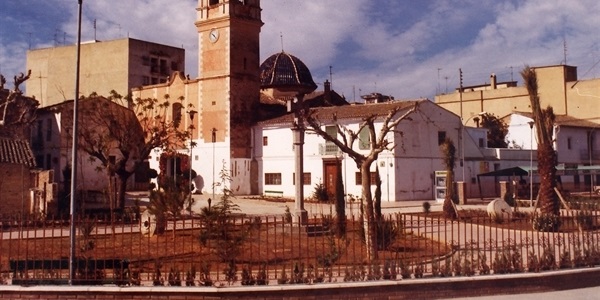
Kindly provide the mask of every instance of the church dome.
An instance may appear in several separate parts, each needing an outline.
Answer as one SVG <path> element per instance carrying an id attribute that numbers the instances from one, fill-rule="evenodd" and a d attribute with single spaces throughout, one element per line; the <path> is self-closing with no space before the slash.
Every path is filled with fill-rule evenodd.
<path id="1" fill-rule="evenodd" d="M 315 90 L 317 87 L 308 68 L 301 60 L 294 56 L 285 52 L 281 52 L 273 55 L 266 59 L 260 66 L 260 72 L 261 88 L 266 89 L 270 88 L 291 91 L 296 91 L 300 93 L 309 93 Z"/>

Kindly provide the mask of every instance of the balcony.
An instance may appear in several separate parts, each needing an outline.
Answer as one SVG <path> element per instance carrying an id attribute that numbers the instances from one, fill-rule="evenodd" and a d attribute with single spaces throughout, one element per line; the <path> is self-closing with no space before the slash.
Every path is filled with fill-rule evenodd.
<path id="1" fill-rule="evenodd" d="M 326 143 L 322 144 L 319 144 L 319 154 L 322 155 L 326 155 L 337 156 L 342 154 L 342 152 L 335 144 L 331 143 Z"/>
<path id="2" fill-rule="evenodd" d="M 600 150 L 592 150 L 590 153 L 590 150 L 586 149 L 582 149 L 584 150 L 580 150 L 580 160 L 583 161 L 587 161 L 585 162 L 592 160 L 592 163 L 594 163 L 600 160 Z M 591 158 L 590 156 L 591 154 Z"/>

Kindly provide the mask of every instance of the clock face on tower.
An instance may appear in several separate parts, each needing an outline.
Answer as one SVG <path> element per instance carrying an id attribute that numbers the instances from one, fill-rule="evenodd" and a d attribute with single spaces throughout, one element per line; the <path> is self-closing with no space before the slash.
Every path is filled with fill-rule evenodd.
<path id="1" fill-rule="evenodd" d="M 213 43 L 215 43 L 219 38 L 219 31 L 216 29 L 211 29 L 209 33 L 209 40 Z"/>

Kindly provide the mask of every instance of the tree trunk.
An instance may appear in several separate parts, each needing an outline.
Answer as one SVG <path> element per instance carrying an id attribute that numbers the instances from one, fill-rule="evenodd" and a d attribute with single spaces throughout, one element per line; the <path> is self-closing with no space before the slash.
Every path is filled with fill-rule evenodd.
<path id="1" fill-rule="evenodd" d="M 556 170 L 555 166 L 556 158 L 556 153 L 553 148 L 551 143 L 547 143 L 545 144 L 540 144 L 537 151 L 538 155 L 538 169 L 540 178 L 539 197 L 539 206 L 542 213 L 549 214 L 558 215 L 560 209 L 556 193 L 555 194 L 556 180 Z"/>
<path id="2" fill-rule="evenodd" d="M 338 164 L 337 173 L 335 198 L 336 218 L 337 228 L 336 232 L 338 237 L 346 236 L 346 223 L 345 202 L 345 198 L 343 178 L 341 167 Z"/>
<path id="3" fill-rule="evenodd" d="M 360 169 L 361 170 L 362 188 L 363 210 L 365 214 L 363 221 L 365 236 L 365 240 L 367 251 L 367 257 L 370 261 L 378 258 L 377 247 L 377 229 L 374 217 L 374 210 L 371 190 L 370 169 L 370 163 L 364 161 Z"/>
<path id="4" fill-rule="evenodd" d="M 127 183 L 129 176 L 119 175 L 118 178 L 117 202 L 117 207 L 122 213 L 125 207 L 125 203 Z"/>

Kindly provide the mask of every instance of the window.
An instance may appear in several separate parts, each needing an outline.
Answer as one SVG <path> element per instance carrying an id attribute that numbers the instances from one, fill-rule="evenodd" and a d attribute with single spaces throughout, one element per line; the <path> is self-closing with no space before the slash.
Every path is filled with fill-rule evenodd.
<path id="1" fill-rule="evenodd" d="M 215 5 L 219 3 L 219 0 L 209 0 L 209 5 Z"/>
<path id="2" fill-rule="evenodd" d="M 444 142 L 446 138 L 446 132 L 444 131 L 439 131 L 438 134 L 438 145 L 442 145 Z"/>
<path id="3" fill-rule="evenodd" d="M 46 141 L 51 141 L 52 135 L 52 129 L 53 125 L 52 123 L 52 119 L 47 119 L 46 126 Z"/>
<path id="4" fill-rule="evenodd" d="M 571 137 L 568 137 L 567 140 L 567 149 L 570 150 L 572 149 L 572 141 Z"/>
<path id="5" fill-rule="evenodd" d="M 361 172 L 356 172 L 355 175 L 355 179 L 356 185 L 362 185 L 362 181 Z M 375 185 L 376 177 L 376 172 L 370 172 L 370 183 L 371 185 Z"/>
<path id="6" fill-rule="evenodd" d="M 325 153 L 335 153 L 338 151 L 338 147 L 333 143 L 328 141 L 326 141 L 325 146 Z M 334 139 L 337 138 L 337 126 L 326 126 L 325 128 L 325 132 Z"/>
<path id="7" fill-rule="evenodd" d="M 145 85 L 149 85 L 150 83 L 150 77 L 148 76 L 143 76 L 142 79 L 142 84 Z"/>
<path id="8" fill-rule="evenodd" d="M 370 141 L 370 133 L 368 128 L 367 127 L 363 127 L 359 133 L 359 142 L 358 140 L 360 150 L 366 150 L 370 149 L 371 144 Z"/>
<path id="9" fill-rule="evenodd" d="M 182 113 L 183 105 L 180 103 L 174 103 L 172 107 L 172 116 L 175 127 L 179 127 L 182 117 Z"/>
<path id="10" fill-rule="evenodd" d="M 179 69 L 178 63 L 174 61 L 172 61 L 171 64 L 171 70 L 176 71 Z"/>
<path id="11" fill-rule="evenodd" d="M 281 185 L 281 173 L 265 173 L 265 185 Z"/>
<path id="12" fill-rule="evenodd" d="M 311 173 L 309 172 L 305 173 L 303 173 L 303 185 L 311 185 Z M 295 182 L 296 175 L 295 177 L 295 172 L 294 171 L 292 178 L 293 178 L 293 185 L 297 184 Z"/>
<path id="13" fill-rule="evenodd" d="M 52 169 L 51 158 L 51 154 L 46 154 L 45 165 L 46 163 L 45 169 L 48 170 Z"/>
<path id="14" fill-rule="evenodd" d="M 483 138 L 479 138 L 479 146 L 480 148 L 484 148 L 485 146 L 484 140 Z"/>
<path id="15" fill-rule="evenodd" d="M 267 146 L 268 144 L 268 138 L 269 137 L 265 136 L 263 138 L 263 146 Z"/>

